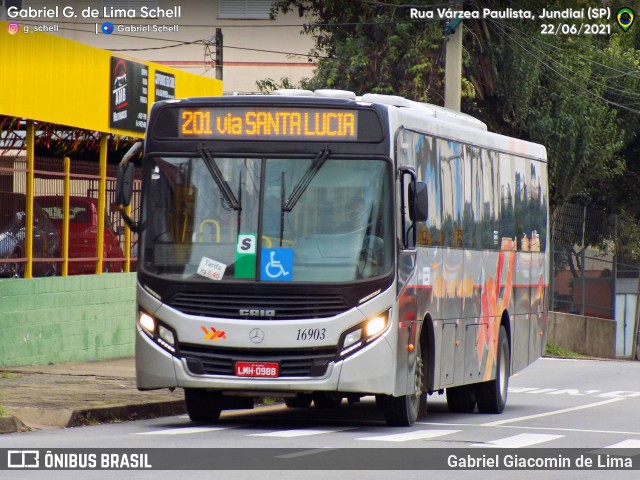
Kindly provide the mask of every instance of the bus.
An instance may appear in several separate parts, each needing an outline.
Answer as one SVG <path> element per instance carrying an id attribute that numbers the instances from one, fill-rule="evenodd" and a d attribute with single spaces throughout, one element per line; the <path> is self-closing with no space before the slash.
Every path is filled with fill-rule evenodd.
<path id="1" fill-rule="evenodd" d="M 229 96 L 161 101 L 152 106 L 143 149 L 141 219 L 136 225 L 140 238 L 137 277 L 136 359 L 137 386 L 140 390 L 184 388 L 187 411 L 193 421 L 216 422 L 224 409 L 252 408 L 257 397 L 280 396 L 288 407 L 331 409 L 372 396 L 389 426 L 411 426 L 426 410 L 427 395 L 445 392 L 449 411 L 501 413 L 506 405 L 509 377 L 542 356 L 546 343 L 549 261 L 547 166 L 544 146 L 489 132 L 485 124 L 468 115 L 396 96 L 328 90 L 311 91 L 287 90 L 268 95 Z M 131 162 L 122 162 L 119 172 L 118 203 L 125 206 L 131 197 Z"/>

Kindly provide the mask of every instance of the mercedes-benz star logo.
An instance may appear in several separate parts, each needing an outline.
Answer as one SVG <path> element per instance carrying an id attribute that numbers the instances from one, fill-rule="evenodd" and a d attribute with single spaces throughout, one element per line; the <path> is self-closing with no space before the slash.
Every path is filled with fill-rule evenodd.
<path id="1" fill-rule="evenodd" d="M 253 343 L 257 344 L 261 343 L 264 339 L 265 335 L 264 331 L 258 328 L 255 328 L 251 330 L 249 335 L 250 339 Z"/>

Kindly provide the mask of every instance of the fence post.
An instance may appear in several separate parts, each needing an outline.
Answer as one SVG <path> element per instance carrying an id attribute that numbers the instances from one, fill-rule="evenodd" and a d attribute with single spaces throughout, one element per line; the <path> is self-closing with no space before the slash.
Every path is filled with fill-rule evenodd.
<path id="1" fill-rule="evenodd" d="M 614 215 L 614 249 L 612 263 L 612 282 L 611 289 L 612 293 L 611 304 L 611 318 L 615 320 L 616 318 L 616 294 L 617 266 L 618 250 L 617 223 L 617 215 Z"/>
<path id="2" fill-rule="evenodd" d="M 71 162 L 69 157 L 64 157 L 63 161 L 64 171 L 63 204 L 62 246 L 63 261 L 62 268 L 62 276 L 68 276 L 69 256 L 69 220 L 70 198 L 70 172 L 71 168 L 70 164 Z"/>
<path id="3" fill-rule="evenodd" d="M 585 260 L 586 256 L 585 253 L 585 249 L 583 248 L 580 253 L 581 259 L 581 269 L 580 267 L 581 279 L 580 285 L 581 291 L 581 300 L 580 313 L 583 317 L 585 314 L 585 297 L 586 289 L 585 266 Z"/>
<path id="4" fill-rule="evenodd" d="M 24 273 L 24 278 L 32 278 L 33 272 L 33 241 L 34 209 L 34 189 L 35 167 L 35 128 L 33 120 L 27 120 L 27 168 L 26 191 L 26 211 L 25 226 L 26 230 L 25 235 L 25 250 L 24 254 L 27 260 Z"/>
<path id="5" fill-rule="evenodd" d="M 107 159 L 108 147 L 108 134 L 103 132 L 100 135 L 99 171 L 100 176 L 98 194 L 98 226 L 96 252 L 97 259 L 96 266 L 96 273 L 100 275 L 103 271 L 104 233 L 105 214 L 106 192 Z"/>
<path id="6" fill-rule="evenodd" d="M 549 311 L 554 311 L 555 306 L 554 297 L 554 288 L 555 266 L 555 249 L 554 236 L 553 234 L 555 225 L 552 223 L 550 230 L 550 242 L 549 240 L 550 253 L 549 257 L 550 259 L 550 265 L 548 265 L 549 271 L 550 271 L 549 282 L 550 299 L 549 302 Z"/>
<path id="7" fill-rule="evenodd" d="M 581 260 L 580 264 L 581 282 L 581 300 L 580 313 L 583 317 L 585 314 L 585 294 L 586 290 L 585 267 L 585 260 L 586 256 L 585 251 L 586 251 L 585 244 L 586 218 L 586 206 L 583 206 L 582 234 L 581 239 Z"/>
<path id="8" fill-rule="evenodd" d="M 124 273 L 130 273 L 131 257 L 131 231 L 128 226 L 125 226 L 125 238 L 124 242 L 125 248 L 125 256 Z M 131 216 L 131 203 L 125 207 L 125 213 L 129 216 Z"/>

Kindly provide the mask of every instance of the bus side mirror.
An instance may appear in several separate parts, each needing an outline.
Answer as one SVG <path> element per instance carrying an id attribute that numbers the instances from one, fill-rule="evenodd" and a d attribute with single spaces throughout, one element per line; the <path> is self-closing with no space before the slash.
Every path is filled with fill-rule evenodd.
<path id="1" fill-rule="evenodd" d="M 130 205 L 133 192 L 134 163 L 129 162 L 124 165 L 118 165 L 115 195 L 115 200 L 116 204 L 126 206 Z"/>
<path id="2" fill-rule="evenodd" d="M 423 222 L 427 220 L 428 216 L 428 195 L 426 183 L 417 181 L 413 181 L 409 183 L 408 199 L 409 215 L 410 220 L 414 222 Z"/>
<path id="3" fill-rule="evenodd" d="M 135 167 L 132 161 L 130 161 L 138 152 L 142 147 L 142 142 L 136 142 L 125 154 L 118 167 L 115 194 L 115 201 L 117 205 L 127 206 L 130 205 L 133 192 L 133 184 Z"/>
<path id="4" fill-rule="evenodd" d="M 125 208 L 130 205 L 133 193 L 134 175 L 135 167 L 131 159 L 139 152 L 142 147 L 142 142 L 136 142 L 126 153 L 118 166 L 115 193 L 115 203 L 118 207 L 122 218 L 126 225 L 134 232 L 138 232 L 138 226 L 134 220 L 126 213 Z"/>

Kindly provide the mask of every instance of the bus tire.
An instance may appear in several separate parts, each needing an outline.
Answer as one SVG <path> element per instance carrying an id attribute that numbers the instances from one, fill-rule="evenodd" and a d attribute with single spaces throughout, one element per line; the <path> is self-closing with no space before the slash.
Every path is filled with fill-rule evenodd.
<path id="1" fill-rule="evenodd" d="M 299 394 L 293 397 L 285 397 L 284 400 L 285 405 L 290 408 L 310 408 L 312 401 L 312 396 L 309 394 Z"/>
<path id="2" fill-rule="evenodd" d="M 446 389 L 448 410 L 453 413 L 470 413 L 474 411 L 476 404 L 476 390 L 475 385 L 465 385 Z"/>
<path id="3" fill-rule="evenodd" d="M 389 395 L 382 395 L 376 396 L 376 401 L 383 413 L 387 423 L 390 426 L 410 426 L 414 424 L 418 417 L 421 406 L 426 410 L 423 404 L 426 397 L 423 386 L 424 372 L 424 364 L 419 343 L 418 342 L 416 350 L 416 363 L 414 377 L 414 381 L 415 393 L 397 397 Z"/>
<path id="4" fill-rule="evenodd" d="M 496 379 L 478 384 L 476 388 L 476 396 L 479 413 L 490 413 L 497 414 L 502 413 L 506 405 L 510 372 L 510 355 L 509 344 L 505 327 L 501 325 L 499 333 L 498 346 L 496 364 Z"/>
<path id="5" fill-rule="evenodd" d="M 218 420 L 222 409 L 221 406 L 219 396 L 212 392 L 201 389 L 195 389 L 187 388 L 185 391 L 185 401 L 188 415 L 193 422 L 214 422 Z"/>

